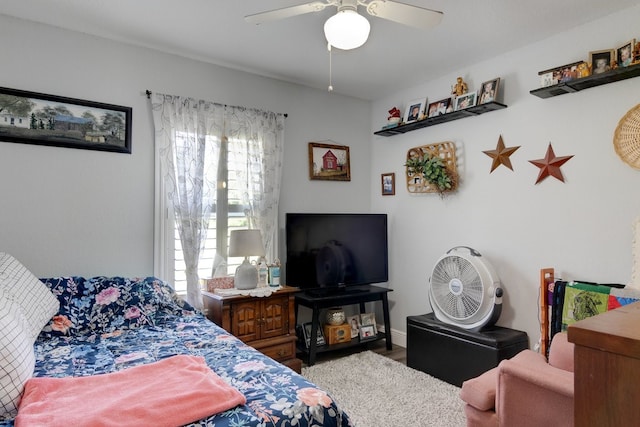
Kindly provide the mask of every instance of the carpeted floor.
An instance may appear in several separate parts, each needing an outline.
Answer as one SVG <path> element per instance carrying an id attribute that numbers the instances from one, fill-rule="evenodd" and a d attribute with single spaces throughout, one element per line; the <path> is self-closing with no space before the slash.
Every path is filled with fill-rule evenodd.
<path id="1" fill-rule="evenodd" d="M 465 419 L 459 394 L 459 388 L 385 357 L 369 351 L 356 354 L 309 367 L 304 367 L 301 374 L 328 392 L 346 412 L 357 427 L 426 426 L 451 427 L 465 426 Z"/>

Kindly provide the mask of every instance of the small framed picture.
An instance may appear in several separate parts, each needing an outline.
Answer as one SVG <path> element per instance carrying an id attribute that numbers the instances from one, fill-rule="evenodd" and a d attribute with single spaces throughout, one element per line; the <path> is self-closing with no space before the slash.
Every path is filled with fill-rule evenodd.
<path id="1" fill-rule="evenodd" d="M 455 110 L 457 111 L 465 109 L 476 105 L 477 93 L 475 92 L 471 92 L 458 96 L 455 100 Z"/>
<path id="2" fill-rule="evenodd" d="M 395 195 L 395 173 L 386 173 L 381 175 L 381 194 L 384 196 L 391 195 Z"/>
<path id="3" fill-rule="evenodd" d="M 477 104 L 482 104 L 490 102 L 497 100 L 500 80 L 500 78 L 495 78 L 495 79 L 484 82 L 481 87 L 480 92 L 480 96 Z"/>
<path id="4" fill-rule="evenodd" d="M 351 337 L 352 339 L 358 337 L 359 335 L 360 324 L 360 320 L 358 315 L 354 315 L 347 318 L 347 322 L 350 326 L 351 328 Z"/>
<path id="5" fill-rule="evenodd" d="M 312 323 L 308 322 L 303 324 L 303 334 L 307 349 L 310 345 L 310 339 L 311 335 Z M 324 334 L 323 336 L 322 328 L 319 327 L 317 332 L 316 341 L 318 346 L 325 344 Z"/>
<path id="6" fill-rule="evenodd" d="M 365 326 L 371 326 L 375 335 L 377 332 L 375 313 L 363 313 L 361 314 L 360 315 L 360 319 L 361 329 Z"/>
<path id="7" fill-rule="evenodd" d="M 360 334 L 359 332 L 360 339 L 361 341 L 365 341 L 375 339 L 377 338 L 377 333 L 376 335 L 375 329 L 373 325 L 362 325 L 360 328 Z"/>
<path id="8" fill-rule="evenodd" d="M 607 49 L 609 50 L 592 51 L 589 53 L 590 61 L 592 65 L 592 74 L 600 74 L 609 71 L 611 68 L 611 63 L 615 58 L 615 53 L 613 49 Z"/>
<path id="9" fill-rule="evenodd" d="M 412 101 L 408 103 L 405 113 L 404 120 L 405 123 L 410 123 L 419 120 L 424 113 L 426 102 L 426 98 L 421 98 Z"/>
<path id="10" fill-rule="evenodd" d="M 451 98 L 446 98 L 429 104 L 427 117 L 435 117 L 439 115 L 445 114 L 452 111 Z"/>
<path id="11" fill-rule="evenodd" d="M 632 64 L 633 60 L 633 52 L 635 44 L 635 39 L 632 39 L 616 50 L 616 55 L 617 63 L 619 67 L 626 67 Z"/>
<path id="12" fill-rule="evenodd" d="M 554 85 L 558 83 L 558 81 L 554 79 L 553 71 L 549 70 L 545 70 L 538 73 L 540 80 L 540 87 L 546 87 Z"/>
<path id="13" fill-rule="evenodd" d="M 541 87 L 545 87 L 570 81 L 575 79 L 589 76 L 589 69 L 588 64 L 584 61 L 576 62 L 540 72 L 538 73 L 541 80 Z"/>

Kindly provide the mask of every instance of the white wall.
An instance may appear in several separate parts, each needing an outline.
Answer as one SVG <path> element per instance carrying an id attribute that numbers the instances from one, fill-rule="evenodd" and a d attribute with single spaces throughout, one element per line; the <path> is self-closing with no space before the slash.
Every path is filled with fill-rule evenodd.
<path id="1" fill-rule="evenodd" d="M 636 24 L 640 18 L 639 6 L 527 47 L 458 71 L 442 78 L 377 101 L 372 106 L 372 133 L 385 124 L 387 112 L 393 105 L 403 109 L 406 102 L 424 95 L 433 101 L 447 96 L 457 76 L 463 76 L 471 90 L 478 90 L 482 82 L 501 76 L 501 89 L 507 109 L 434 126 L 392 137 L 373 137 L 371 182 L 379 182 L 381 173 L 396 172 L 396 196 L 381 196 L 379 186 L 372 186 L 372 209 L 390 214 L 390 293 L 393 330 L 406 331 L 406 316 L 431 312 L 428 296 L 428 280 L 437 259 L 453 246 L 466 245 L 477 249 L 497 270 L 505 289 L 503 315 L 497 324 L 527 331 L 532 347 L 539 338 L 538 313 L 538 277 L 540 268 L 555 267 L 556 273 L 567 279 L 580 279 L 611 283 L 627 283 L 631 276 L 632 221 L 640 214 L 640 173 L 618 159 L 612 146 L 613 134 L 620 118 L 640 101 L 640 78 L 632 79 L 544 100 L 529 94 L 530 90 L 538 88 L 538 71 L 588 58 L 589 51 L 619 47 L 633 37 L 640 37 Z M 436 195 L 409 195 L 404 181 L 404 162 L 408 148 L 443 141 L 455 141 L 462 181 L 459 191 L 443 200 Z M 535 186 L 539 169 L 528 162 L 544 157 L 550 141 L 557 156 L 575 155 L 561 168 L 565 183 L 550 177 Z M 491 174 L 491 159 L 481 151 L 494 149 L 501 134 L 507 147 L 521 146 L 511 157 L 514 172 L 502 165 Z"/>
<path id="2" fill-rule="evenodd" d="M 227 104 L 261 108 L 288 114 L 285 135 L 286 140 L 281 212 L 318 210 L 345 211 L 367 211 L 370 205 L 370 130 L 369 103 L 199 62 L 0 15 L 0 55 L 2 62 L 0 86 L 133 107 L 132 155 L 0 142 L 0 250 L 12 253 L 41 277 L 57 275 L 144 275 L 153 273 L 153 220 L 154 204 L 153 125 L 145 90 L 189 96 Z M 351 151 L 352 181 L 347 183 L 309 181 L 307 142 L 329 140 L 349 146 Z M 331 203 L 326 202 L 325 194 L 331 194 Z"/>

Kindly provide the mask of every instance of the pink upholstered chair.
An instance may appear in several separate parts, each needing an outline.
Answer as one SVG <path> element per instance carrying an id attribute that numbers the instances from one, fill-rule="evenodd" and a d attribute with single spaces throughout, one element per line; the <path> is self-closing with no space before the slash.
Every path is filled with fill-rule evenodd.
<path id="1" fill-rule="evenodd" d="M 463 383 L 459 397 L 465 402 L 464 408 L 468 427 L 485 426 L 515 426 L 519 427 L 532 426 L 574 426 L 574 405 L 573 358 L 574 344 L 567 341 L 566 333 L 555 334 L 551 344 L 548 363 L 543 355 L 530 350 L 524 350 L 512 358 L 501 362 L 499 366 Z"/>

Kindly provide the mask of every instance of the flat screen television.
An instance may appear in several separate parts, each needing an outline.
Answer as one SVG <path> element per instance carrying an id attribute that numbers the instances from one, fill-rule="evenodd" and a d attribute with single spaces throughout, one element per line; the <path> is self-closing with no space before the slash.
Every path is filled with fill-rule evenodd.
<path id="1" fill-rule="evenodd" d="M 349 286 L 388 282 L 387 214 L 326 213 L 286 213 L 286 258 L 285 279 L 287 285 L 298 287 L 304 290 L 316 290 L 337 291 L 348 290 Z"/>

